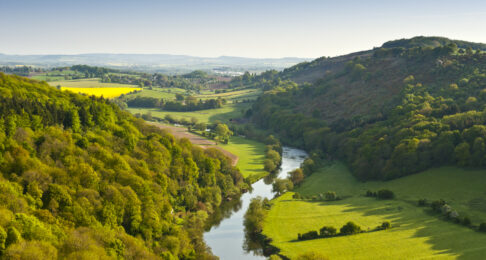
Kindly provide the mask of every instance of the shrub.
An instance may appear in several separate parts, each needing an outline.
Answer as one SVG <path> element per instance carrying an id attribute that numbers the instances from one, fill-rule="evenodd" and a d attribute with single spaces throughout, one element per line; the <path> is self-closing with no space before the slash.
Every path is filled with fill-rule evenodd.
<path id="1" fill-rule="evenodd" d="M 381 228 L 382 229 L 384 230 L 392 228 L 391 227 L 391 223 L 388 221 L 386 221 L 382 223 Z"/>
<path id="2" fill-rule="evenodd" d="M 337 229 L 331 226 L 325 226 L 320 229 L 320 236 L 323 237 L 328 237 L 335 236 L 337 233 Z"/>
<path id="3" fill-rule="evenodd" d="M 368 197 L 372 197 L 376 196 L 376 194 L 370 190 L 367 190 L 366 193 L 366 195 L 364 196 Z"/>
<path id="4" fill-rule="evenodd" d="M 444 206 L 446 204 L 444 200 L 436 200 L 431 203 L 431 208 L 435 211 L 439 211 L 443 205 Z"/>
<path id="5" fill-rule="evenodd" d="M 470 221 L 469 216 L 468 218 L 467 216 L 462 219 L 462 224 L 465 226 L 470 226 L 471 224 L 471 219 Z"/>
<path id="6" fill-rule="evenodd" d="M 391 190 L 383 189 L 378 191 L 377 196 L 380 199 L 392 199 L 394 198 L 394 194 Z"/>
<path id="7" fill-rule="evenodd" d="M 292 197 L 294 198 L 292 199 L 302 199 L 302 196 L 299 194 L 301 193 L 295 192 Z"/>
<path id="8" fill-rule="evenodd" d="M 338 197 L 336 193 L 337 192 L 329 191 L 325 193 L 325 199 L 328 200 L 337 200 Z"/>
<path id="9" fill-rule="evenodd" d="M 299 234 L 300 236 L 299 235 L 299 240 L 309 240 L 319 238 L 319 235 L 317 231 L 310 231 L 308 232 L 303 234 Z"/>
<path id="10" fill-rule="evenodd" d="M 482 232 L 486 232 L 486 222 L 484 222 L 480 224 L 479 227 L 479 231 Z"/>
<path id="11" fill-rule="evenodd" d="M 425 199 L 419 199 L 418 201 L 418 205 L 421 206 L 426 206 L 427 204 L 427 200 Z"/>
<path id="12" fill-rule="evenodd" d="M 342 227 L 341 226 L 340 233 L 344 235 L 349 235 L 359 233 L 361 230 L 360 226 L 359 226 L 353 222 L 350 221 Z"/>

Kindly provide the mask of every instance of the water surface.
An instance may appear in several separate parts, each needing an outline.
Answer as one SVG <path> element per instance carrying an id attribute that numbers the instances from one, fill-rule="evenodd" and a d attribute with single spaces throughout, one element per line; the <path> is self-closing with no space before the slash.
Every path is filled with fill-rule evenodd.
<path id="1" fill-rule="evenodd" d="M 245 235 L 244 233 L 243 218 L 251 199 L 259 196 L 271 199 L 275 196 L 272 190 L 272 183 L 275 178 L 286 178 L 289 172 L 299 167 L 307 156 L 306 151 L 287 147 L 283 147 L 282 160 L 281 168 L 278 173 L 260 180 L 252 185 L 253 190 L 242 195 L 239 200 L 235 200 L 230 202 L 224 203 L 216 213 L 212 217 L 212 225 L 209 231 L 205 232 L 204 237 L 207 245 L 211 247 L 213 254 L 219 257 L 223 260 L 256 259 L 266 259 L 259 251 L 248 252 L 244 249 Z"/>

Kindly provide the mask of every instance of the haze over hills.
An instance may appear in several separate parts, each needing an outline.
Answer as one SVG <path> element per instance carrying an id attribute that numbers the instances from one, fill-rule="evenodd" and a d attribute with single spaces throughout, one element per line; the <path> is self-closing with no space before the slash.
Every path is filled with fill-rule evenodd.
<path id="1" fill-rule="evenodd" d="M 215 57 L 201 57 L 182 55 L 158 54 L 118 54 L 100 53 L 97 54 L 57 55 L 16 55 L 0 54 L 0 65 L 26 65 L 46 67 L 52 67 L 67 66 L 81 64 L 95 66 L 99 66 L 122 69 L 127 69 L 152 72 L 160 72 L 172 74 L 177 73 L 184 73 L 196 70 L 205 70 L 225 74 L 238 74 L 246 71 L 255 72 L 259 72 L 270 69 L 281 70 L 285 68 L 310 59 L 290 57 L 280 58 L 252 58 L 225 56 Z"/>

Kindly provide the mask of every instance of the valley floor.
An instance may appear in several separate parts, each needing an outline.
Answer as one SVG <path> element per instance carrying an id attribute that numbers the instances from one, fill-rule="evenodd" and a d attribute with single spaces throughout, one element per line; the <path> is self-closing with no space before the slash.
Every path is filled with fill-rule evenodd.
<path id="1" fill-rule="evenodd" d="M 363 183 L 356 181 L 345 166 L 339 162 L 322 169 L 306 179 L 302 186 L 295 190 L 303 195 L 315 195 L 329 191 L 335 191 L 343 199 L 331 202 L 325 201 L 297 200 L 292 198 L 293 193 L 289 192 L 273 201 L 273 205 L 265 221 L 264 234 L 274 240 L 272 244 L 280 248 L 283 255 L 292 258 L 308 251 L 318 251 L 332 259 L 482 259 L 486 253 L 486 234 L 444 219 L 440 214 L 433 213 L 428 207 L 417 207 L 417 200 L 425 198 L 431 200 L 443 199 L 462 216 L 470 217 L 474 226 L 486 220 L 486 177 L 486 170 L 466 170 L 450 167 L 439 168 L 387 182 L 369 182 Z M 324 226 L 333 226 L 338 229 L 349 221 L 353 221 L 365 230 L 372 230 L 384 221 L 390 221 L 393 227 L 389 230 L 372 232 L 348 236 L 301 241 L 297 241 L 297 234 L 319 229 Z M 384 188 L 392 190 L 397 197 L 393 200 L 380 200 L 363 196 L 367 190 L 375 191 Z"/>

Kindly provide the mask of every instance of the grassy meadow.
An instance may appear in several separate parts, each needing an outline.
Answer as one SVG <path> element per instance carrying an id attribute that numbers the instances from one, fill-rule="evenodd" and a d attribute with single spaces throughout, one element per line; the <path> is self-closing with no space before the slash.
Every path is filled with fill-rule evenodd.
<path id="1" fill-rule="evenodd" d="M 237 166 L 240 170 L 245 178 L 250 177 L 255 180 L 263 177 L 268 173 L 263 170 L 263 162 L 265 158 L 265 144 L 241 137 L 233 136 L 230 140 L 228 144 L 217 144 L 224 149 L 238 156 L 239 158 Z"/>
<path id="2" fill-rule="evenodd" d="M 156 117 L 163 118 L 167 115 L 171 115 L 177 119 L 185 118 L 189 120 L 193 117 L 197 118 L 199 122 L 204 122 L 208 123 L 218 120 L 224 123 L 228 123 L 229 120 L 233 118 L 237 118 L 241 117 L 243 113 L 242 111 L 246 111 L 251 105 L 250 103 L 238 103 L 236 104 L 227 104 L 220 108 L 195 111 L 187 112 L 180 112 L 164 111 L 158 108 L 128 108 L 127 110 L 134 114 L 140 113 L 141 114 L 145 114 L 149 112 Z"/>
<path id="3" fill-rule="evenodd" d="M 469 216 L 475 226 L 486 219 L 486 202 L 483 198 L 486 191 L 486 171 L 463 170 L 451 167 L 439 168 L 387 182 L 357 182 L 343 164 L 337 163 L 322 169 L 306 179 L 302 186 L 294 190 L 304 195 L 314 195 L 328 191 L 335 191 L 343 199 L 334 202 L 294 200 L 291 191 L 273 201 L 273 205 L 265 221 L 264 234 L 273 239 L 273 244 L 281 249 L 282 254 L 291 258 L 306 251 L 320 251 L 332 259 L 480 259 L 486 252 L 486 234 L 480 233 L 466 227 L 444 220 L 433 213 L 427 208 L 417 207 L 417 199 L 426 198 L 430 200 L 443 199 L 463 216 Z M 339 228 L 350 220 L 361 226 L 363 230 L 373 229 L 384 221 L 391 221 L 393 228 L 389 230 L 372 232 L 349 236 L 302 241 L 297 241 L 297 234 L 319 229 L 323 226 L 330 225 Z M 378 200 L 364 196 L 366 190 L 377 190 L 384 188 L 391 189 L 397 198 L 393 200 Z"/>

